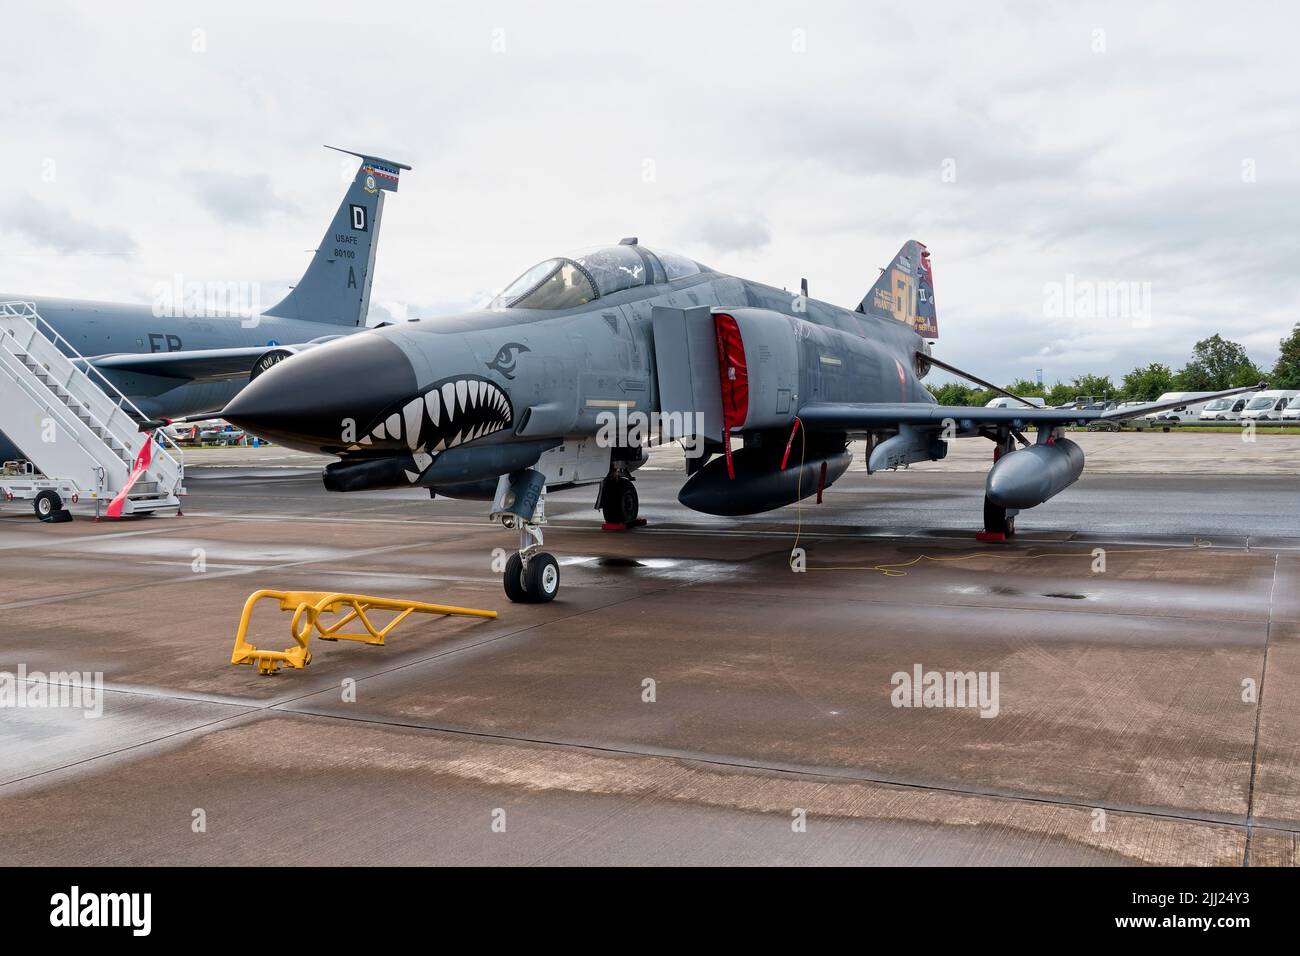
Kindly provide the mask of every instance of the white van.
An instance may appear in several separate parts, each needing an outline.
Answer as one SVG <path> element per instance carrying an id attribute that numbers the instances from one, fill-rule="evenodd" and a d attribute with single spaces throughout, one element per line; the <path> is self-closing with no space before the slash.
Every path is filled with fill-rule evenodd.
<path id="1" fill-rule="evenodd" d="M 1269 421 L 1277 421 L 1281 419 L 1282 413 L 1287 407 L 1291 400 L 1300 395 L 1300 390 L 1267 390 L 1256 393 L 1241 414 L 1242 420 Z"/>
<path id="2" fill-rule="evenodd" d="M 1200 414 L 1201 421 L 1209 421 L 1232 422 L 1240 420 L 1241 414 L 1249 403 L 1258 393 L 1245 393 L 1240 395 L 1213 400 L 1205 405 Z"/>
<path id="3" fill-rule="evenodd" d="M 1135 420 L 1135 424 L 1140 426 L 1169 428 L 1181 424 L 1193 424 L 1201 422 L 1201 413 L 1208 403 L 1208 401 L 1197 401 L 1215 393 L 1211 392 L 1169 392 L 1161 395 L 1156 401 L 1161 403 L 1185 399 L 1187 403 L 1164 411 L 1147 415 Z"/>
<path id="4" fill-rule="evenodd" d="M 1006 396 L 999 396 L 986 403 L 986 408 L 1044 408 L 1046 403 L 1044 398 L 1033 396 L 1027 396 L 1023 402 Z"/>
<path id="5" fill-rule="evenodd" d="M 1281 417 L 1283 421 L 1293 421 L 1300 420 L 1300 395 L 1291 400 L 1282 412 Z"/>

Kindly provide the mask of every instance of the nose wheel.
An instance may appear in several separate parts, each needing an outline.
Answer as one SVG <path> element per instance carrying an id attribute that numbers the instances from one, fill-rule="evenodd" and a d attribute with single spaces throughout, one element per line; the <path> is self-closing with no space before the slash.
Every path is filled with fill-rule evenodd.
<path id="1" fill-rule="evenodd" d="M 517 553 L 509 557 L 503 576 L 504 589 L 508 598 L 514 603 L 545 603 L 554 599 L 559 590 L 560 576 L 558 561 L 548 552 L 536 552 L 530 556 L 526 562 L 521 554 Z"/>
<path id="2" fill-rule="evenodd" d="M 545 523 L 545 480 L 540 472 L 530 469 L 500 477 L 490 517 L 507 529 L 519 531 L 519 550 L 507 559 L 503 575 L 503 585 L 507 597 L 514 603 L 545 603 L 554 599 L 559 590 L 560 574 L 558 562 L 553 555 L 542 550 L 543 542 L 542 527 Z"/>

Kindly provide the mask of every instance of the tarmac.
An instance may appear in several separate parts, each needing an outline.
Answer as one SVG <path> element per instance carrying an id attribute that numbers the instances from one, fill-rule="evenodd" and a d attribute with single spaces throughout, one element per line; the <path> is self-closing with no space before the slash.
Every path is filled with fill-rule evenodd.
<path id="1" fill-rule="evenodd" d="M 0 864 L 677 864 L 1296 865 L 1300 858 L 1300 504 L 1295 444 L 1270 447 L 1249 474 L 1231 474 L 1235 435 L 1125 436 L 1215 442 L 1218 474 L 1119 474 L 1091 457 L 1085 478 L 1042 508 L 1022 514 L 1012 544 L 977 544 L 982 478 L 951 461 L 949 473 L 849 473 L 817 503 L 736 521 L 693 514 L 675 503 L 681 477 L 668 449 L 638 474 L 645 529 L 602 533 L 590 488 L 549 496 L 546 547 L 561 560 L 561 596 L 549 605 L 510 605 L 493 567 L 514 537 L 487 523 L 482 503 L 433 500 L 417 490 L 336 495 L 323 491 L 313 462 L 276 449 L 222 451 L 191 469 L 184 517 L 41 525 L 15 504 L 0 512 L 0 673 L 77 671 L 103 674 L 102 717 L 70 707 L 0 709 Z M 242 602 L 256 588 L 352 591 L 498 610 L 497 619 L 410 618 L 382 646 L 312 642 L 313 663 L 269 677 L 228 662 Z M 964 701 L 903 692 L 916 670 L 971 674 L 985 697 Z M 254 644 L 288 648 L 288 615 L 267 606 L 254 615 Z M 1138 446 L 1120 442 L 1109 458 L 1141 462 Z M 807 570 L 790 570 L 797 537 Z"/>

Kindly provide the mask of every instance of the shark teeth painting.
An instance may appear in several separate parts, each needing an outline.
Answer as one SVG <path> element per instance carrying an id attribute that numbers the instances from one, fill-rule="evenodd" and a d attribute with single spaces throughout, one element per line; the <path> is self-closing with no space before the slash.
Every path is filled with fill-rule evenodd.
<path id="1" fill-rule="evenodd" d="M 415 397 L 385 411 L 372 426 L 369 432 L 350 447 L 350 452 L 365 449 L 368 453 L 405 450 L 411 454 L 411 466 L 406 469 L 407 479 L 414 483 L 438 455 L 446 451 L 508 429 L 513 425 L 513 411 L 508 397 L 494 382 L 473 376 L 461 376 L 438 381 Z"/>

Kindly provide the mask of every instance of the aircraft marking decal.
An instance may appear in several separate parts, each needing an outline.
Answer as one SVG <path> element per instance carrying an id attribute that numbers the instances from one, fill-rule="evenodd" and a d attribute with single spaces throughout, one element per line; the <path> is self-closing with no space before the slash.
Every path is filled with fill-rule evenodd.
<path id="1" fill-rule="evenodd" d="M 374 448 L 377 442 L 402 443 L 409 452 L 420 474 L 443 452 L 513 426 L 513 409 L 505 392 L 489 380 L 475 376 L 462 376 L 439 381 L 417 396 L 386 411 L 377 425 L 348 450 L 354 451 L 364 447 Z"/>
<path id="2" fill-rule="evenodd" d="M 484 364 L 489 369 L 495 371 L 512 381 L 515 377 L 517 358 L 520 353 L 531 351 L 528 346 L 518 342 L 509 342 L 502 346 L 492 360 Z"/>

